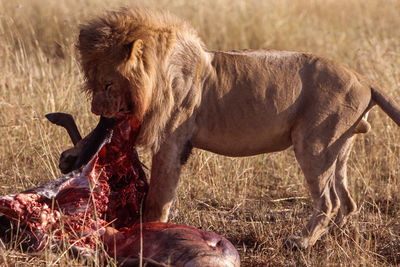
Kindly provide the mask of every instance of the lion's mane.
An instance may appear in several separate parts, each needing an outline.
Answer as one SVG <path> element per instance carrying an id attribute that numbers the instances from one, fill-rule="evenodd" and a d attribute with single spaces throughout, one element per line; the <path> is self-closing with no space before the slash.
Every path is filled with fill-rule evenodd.
<path id="1" fill-rule="evenodd" d="M 125 8 L 119 11 L 108 12 L 86 24 L 81 26 L 77 47 L 80 54 L 81 64 L 86 80 L 84 90 L 90 93 L 96 81 L 100 66 L 111 63 L 117 71 L 131 83 L 132 99 L 134 108 L 133 113 L 140 120 L 145 122 L 141 127 L 138 144 L 151 147 L 153 151 L 157 150 L 166 132 L 170 132 L 180 125 L 168 125 L 169 118 L 179 113 L 176 109 L 180 109 L 182 104 L 191 112 L 196 101 L 200 101 L 198 95 L 200 90 L 198 84 L 193 86 L 201 68 L 202 63 L 207 56 L 204 52 L 202 43 L 196 32 L 189 24 L 166 12 L 157 12 L 143 8 Z M 132 71 L 132 66 L 126 62 L 130 44 L 139 39 L 143 41 L 142 65 L 136 71 Z"/>

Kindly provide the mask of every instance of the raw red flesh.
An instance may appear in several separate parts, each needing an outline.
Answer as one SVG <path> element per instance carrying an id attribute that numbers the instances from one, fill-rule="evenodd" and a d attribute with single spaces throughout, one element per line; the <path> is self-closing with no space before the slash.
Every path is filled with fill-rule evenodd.
<path id="1" fill-rule="evenodd" d="M 0 199 L 0 212 L 15 221 L 26 224 L 37 237 L 49 231 L 53 231 L 63 226 L 64 235 L 58 230 L 56 237 L 60 239 L 66 236 L 77 245 L 89 248 L 95 248 L 98 238 L 104 231 L 104 227 L 111 222 L 117 229 L 130 226 L 138 222 L 141 204 L 148 189 L 148 184 L 140 162 L 134 149 L 134 145 L 139 125 L 129 120 L 122 120 L 114 129 L 110 142 L 103 145 L 94 158 L 84 167 L 80 171 L 75 171 L 59 179 L 61 186 L 49 186 L 50 194 L 55 196 L 51 199 L 40 195 L 41 190 L 32 189 L 14 196 L 7 196 Z"/>
<path id="2" fill-rule="evenodd" d="M 119 122 L 113 130 L 111 140 L 103 145 L 98 152 L 89 162 L 86 166 L 40 187 L 17 194 L 0 197 L 0 213 L 4 214 L 10 221 L 11 226 L 23 225 L 32 236 L 29 246 L 36 251 L 44 248 L 50 235 L 59 243 L 66 242 L 80 248 L 93 249 L 98 245 L 100 241 L 104 241 L 107 252 L 112 255 L 130 261 L 137 260 L 141 250 L 143 258 L 150 258 L 162 263 L 170 263 L 176 266 L 239 266 L 239 256 L 232 244 L 224 238 L 213 233 L 187 226 L 161 223 L 151 223 L 139 224 L 142 204 L 148 189 L 146 177 L 136 153 L 134 146 L 139 126 L 136 122 L 127 119 Z"/>

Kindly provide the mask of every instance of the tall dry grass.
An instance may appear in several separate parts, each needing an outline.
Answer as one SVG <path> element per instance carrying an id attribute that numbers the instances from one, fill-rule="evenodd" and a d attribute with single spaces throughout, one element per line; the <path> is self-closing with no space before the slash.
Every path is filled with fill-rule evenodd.
<path id="1" fill-rule="evenodd" d="M 60 175 L 57 164 L 59 154 L 71 144 L 64 130 L 50 125 L 43 117 L 45 113 L 57 111 L 69 112 L 75 115 L 82 132 L 87 133 L 98 120 L 90 113 L 87 97 L 78 90 L 83 79 L 78 66 L 74 44 L 78 31 L 78 25 L 106 9 L 115 9 L 123 5 L 142 5 L 170 11 L 190 21 L 198 31 L 209 48 L 216 49 L 264 48 L 307 51 L 345 63 L 378 83 L 400 102 L 400 0 L 371 1 L 341 0 L 283 0 L 279 1 L 233 0 L 204 0 L 194 1 L 174 0 L 124 1 L 76 0 L 62 1 L 40 0 L 1 0 L 0 8 L 0 193 L 5 194 L 33 187 Z M 196 150 L 184 169 L 177 199 L 172 210 L 171 218 L 172 222 L 188 224 L 214 231 L 227 237 L 239 250 L 244 266 L 275 266 L 298 265 L 302 266 L 351 265 L 384 266 L 400 264 L 400 218 L 399 203 L 400 189 L 399 128 L 383 113 L 377 109 L 370 114 L 372 132 L 358 138 L 349 163 L 350 188 L 359 206 L 359 213 L 348 226 L 325 236 L 311 249 L 304 251 L 288 251 L 281 244 L 286 235 L 299 231 L 308 219 L 311 212 L 311 200 L 303 184 L 303 177 L 291 151 L 240 159 L 234 159 Z M 0 244 L 0 263 L 7 265 L 51 265 L 55 263 L 63 265 L 83 264 L 65 254 L 47 252 L 40 256 L 27 255 L 18 251 L 18 244 L 4 246 Z M 149 165 L 147 152 L 142 151 L 145 160 Z M 95 265 L 99 263 L 94 261 L 85 264 Z"/>

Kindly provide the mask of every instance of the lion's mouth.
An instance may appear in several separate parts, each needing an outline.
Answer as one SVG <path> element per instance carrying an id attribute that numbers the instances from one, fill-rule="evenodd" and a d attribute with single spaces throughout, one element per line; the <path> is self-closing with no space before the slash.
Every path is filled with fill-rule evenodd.
<path id="1" fill-rule="evenodd" d="M 119 119 L 122 118 L 126 117 L 128 115 L 132 115 L 133 113 L 133 104 L 131 103 L 127 103 L 121 100 L 121 102 L 119 104 L 119 109 L 115 117 Z"/>
<path id="2" fill-rule="evenodd" d="M 132 111 L 125 108 L 123 108 L 119 110 L 118 113 L 119 114 L 131 114 L 132 112 Z"/>
<path id="3" fill-rule="evenodd" d="M 114 118 L 118 119 L 116 120 L 121 120 L 132 115 L 133 113 L 131 111 L 123 109 L 120 109 L 117 114 L 115 114 Z"/>

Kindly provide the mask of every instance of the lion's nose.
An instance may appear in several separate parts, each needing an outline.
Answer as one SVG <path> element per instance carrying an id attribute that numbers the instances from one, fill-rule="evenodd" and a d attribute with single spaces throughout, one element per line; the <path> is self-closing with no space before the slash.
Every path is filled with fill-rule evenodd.
<path id="1" fill-rule="evenodd" d="M 95 114 L 96 115 L 102 115 L 101 109 L 102 110 L 99 106 L 99 105 L 92 102 L 91 108 L 91 112 Z"/>

